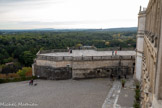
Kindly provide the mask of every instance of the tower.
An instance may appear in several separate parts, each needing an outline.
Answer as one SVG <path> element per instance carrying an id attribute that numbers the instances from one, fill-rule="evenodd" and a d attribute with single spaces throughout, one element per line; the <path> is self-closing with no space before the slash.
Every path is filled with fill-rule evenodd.
<path id="1" fill-rule="evenodd" d="M 140 10 L 138 16 L 138 28 L 136 40 L 137 41 L 136 46 L 136 62 L 135 71 L 135 75 L 134 76 L 136 80 L 140 81 L 141 80 L 142 66 L 142 62 L 143 48 L 144 35 L 145 29 L 145 23 L 146 17 L 145 10 L 142 11 L 140 6 Z"/>

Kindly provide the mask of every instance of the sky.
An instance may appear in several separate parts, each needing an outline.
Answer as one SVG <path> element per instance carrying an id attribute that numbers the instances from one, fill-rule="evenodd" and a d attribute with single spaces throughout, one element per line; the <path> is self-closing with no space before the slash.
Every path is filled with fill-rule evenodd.
<path id="1" fill-rule="evenodd" d="M 143 7 L 147 7 L 149 0 L 0 0 L 0 29 L 29 29 L 46 28 L 65 29 L 96 28 L 108 28 L 129 27 L 137 27 L 138 21 L 138 14 L 140 6 L 140 5 Z"/>

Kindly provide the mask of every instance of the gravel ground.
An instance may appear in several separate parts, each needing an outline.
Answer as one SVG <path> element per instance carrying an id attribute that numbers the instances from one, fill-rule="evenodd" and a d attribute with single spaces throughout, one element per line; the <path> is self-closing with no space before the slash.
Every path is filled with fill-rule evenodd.
<path id="1" fill-rule="evenodd" d="M 39 84 L 36 86 L 29 86 L 27 81 L 21 82 L 12 83 L 0 84 L 0 108 L 9 108 L 13 107 L 26 108 L 101 108 L 108 93 L 111 87 L 112 83 L 110 80 L 105 78 L 106 79 L 97 79 L 77 80 L 62 80 L 58 81 L 44 80 L 36 80 L 35 83 Z"/>

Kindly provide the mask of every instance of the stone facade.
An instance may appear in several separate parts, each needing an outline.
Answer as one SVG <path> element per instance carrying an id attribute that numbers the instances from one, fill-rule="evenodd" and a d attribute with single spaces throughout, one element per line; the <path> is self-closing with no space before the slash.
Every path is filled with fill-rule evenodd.
<path id="1" fill-rule="evenodd" d="M 34 67 L 35 75 L 40 76 L 38 77 L 52 80 L 70 79 L 72 78 L 72 69 L 70 67 L 66 67 L 54 68 L 47 66 L 39 66 L 35 65 Z"/>
<path id="2" fill-rule="evenodd" d="M 66 52 L 59 52 L 59 54 L 52 51 L 51 53 L 49 52 L 46 53 L 46 51 L 39 52 L 37 53 L 37 57 L 34 64 L 33 65 L 33 75 L 48 79 L 67 79 L 71 78 L 75 79 L 82 78 L 90 78 L 105 77 L 109 77 L 113 75 L 113 76 L 118 77 L 123 77 L 126 75 L 133 75 L 134 71 L 135 61 L 135 55 L 134 51 L 132 51 L 133 53 L 129 55 L 120 55 L 116 55 L 112 56 L 112 51 L 109 51 L 105 54 L 110 54 L 106 56 L 103 54 L 107 51 L 96 51 L 90 50 L 87 52 L 91 53 L 91 51 L 93 56 L 88 56 L 92 54 L 87 54 L 80 56 L 76 55 L 76 54 L 85 52 L 85 50 L 79 50 L 77 51 L 73 50 L 74 54 L 76 52 L 78 53 L 71 55 L 70 53 Z M 60 55 L 64 55 L 65 56 L 60 56 Z M 99 54 L 96 53 L 98 52 Z"/>
<path id="3" fill-rule="evenodd" d="M 135 68 L 136 72 L 135 75 L 136 79 L 140 81 L 141 80 L 142 68 L 142 61 L 143 47 L 144 36 L 145 26 L 146 15 L 144 9 L 142 12 L 141 8 L 139 13 L 138 20 L 138 29 L 137 36 L 136 41 L 137 39 L 136 47 L 137 45 L 136 50 L 136 64 Z"/>
<path id="4" fill-rule="evenodd" d="M 150 0 L 147 9 L 144 11 L 140 11 L 140 16 L 141 14 L 145 15 L 145 21 L 140 23 L 145 24 L 145 27 L 143 35 L 143 41 L 142 48 L 143 46 L 142 58 L 142 75 L 140 70 L 136 70 L 137 75 L 138 74 L 142 76 L 140 76 L 140 79 L 136 77 L 141 83 L 141 107 L 144 108 L 162 108 L 162 31 L 161 25 L 162 26 L 161 18 L 162 20 L 162 1 L 160 0 Z M 137 45 L 139 44 L 137 39 Z M 136 59 L 138 59 L 137 56 Z"/>

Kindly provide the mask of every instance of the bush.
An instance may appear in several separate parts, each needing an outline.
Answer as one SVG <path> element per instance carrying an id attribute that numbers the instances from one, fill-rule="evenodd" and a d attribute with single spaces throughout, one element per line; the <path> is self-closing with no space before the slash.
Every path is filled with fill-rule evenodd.
<path id="1" fill-rule="evenodd" d="M 140 88 L 139 84 L 136 84 L 135 95 L 135 101 L 133 106 L 135 107 L 133 108 L 140 108 L 140 95 L 141 91 L 140 93 Z"/>
<path id="2" fill-rule="evenodd" d="M 6 79 L 7 77 L 7 75 L 5 74 L 0 74 L 0 79 Z"/>
<path id="3" fill-rule="evenodd" d="M 33 79 L 33 77 L 27 77 L 23 78 L 18 78 L 6 79 L 0 79 L 0 85 L 2 83 L 15 82 L 23 81 Z"/>
<path id="4" fill-rule="evenodd" d="M 32 68 L 30 67 L 24 67 L 21 69 L 16 73 L 2 74 L 0 74 L 0 83 L 15 82 L 28 80 L 37 78 L 35 77 L 33 77 L 32 74 Z"/>
<path id="5" fill-rule="evenodd" d="M 135 108 L 140 108 L 140 103 L 136 101 L 135 100 L 134 107 Z"/>
<path id="6" fill-rule="evenodd" d="M 136 89 L 139 89 L 140 87 L 140 85 L 138 84 L 136 84 Z"/>
<path id="7" fill-rule="evenodd" d="M 16 82 L 21 81 L 21 78 L 15 78 L 11 81 Z"/>
<path id="8" fill-rule="evenodd" d="M 32 77 L 32 68 L 29 68 L 27 72 L 26 73 L 26 77 Z"/>
<path id="9" fill-rule="evenodd" d="M 31 69 L 32 71 L 31 67 L 23 67 L 22 69 L 17 72 L 17 73 L 21 78 L 25 80 L 26 74 L 32 72 Z"/>
<path id="10" fill-rule="evenodd" d="M 123 79 L 121 80 L 122 84 L 125 84 L 126 82 L 127 81 Z"/>
<path id="11" fill-rule="evenodd" d="M 14 62 L 14 63 L 3 65 L 0 66 L 0 70 L 2 74 L 15 73 L 20 69 L 21 69 L 21 65 L 17 62 Z"/>
<path id="12" fill-rule="evenodd" d="M 3 83 L 5 83 L 5 79 L 0 79 L 0 84 Z"/>
<path id="13" fill-rule="evenodd" d="M 9 73 L 7 76 L 7 78 L 18 78 L 20 76 L 18 74 L 14 73 Z"/>

